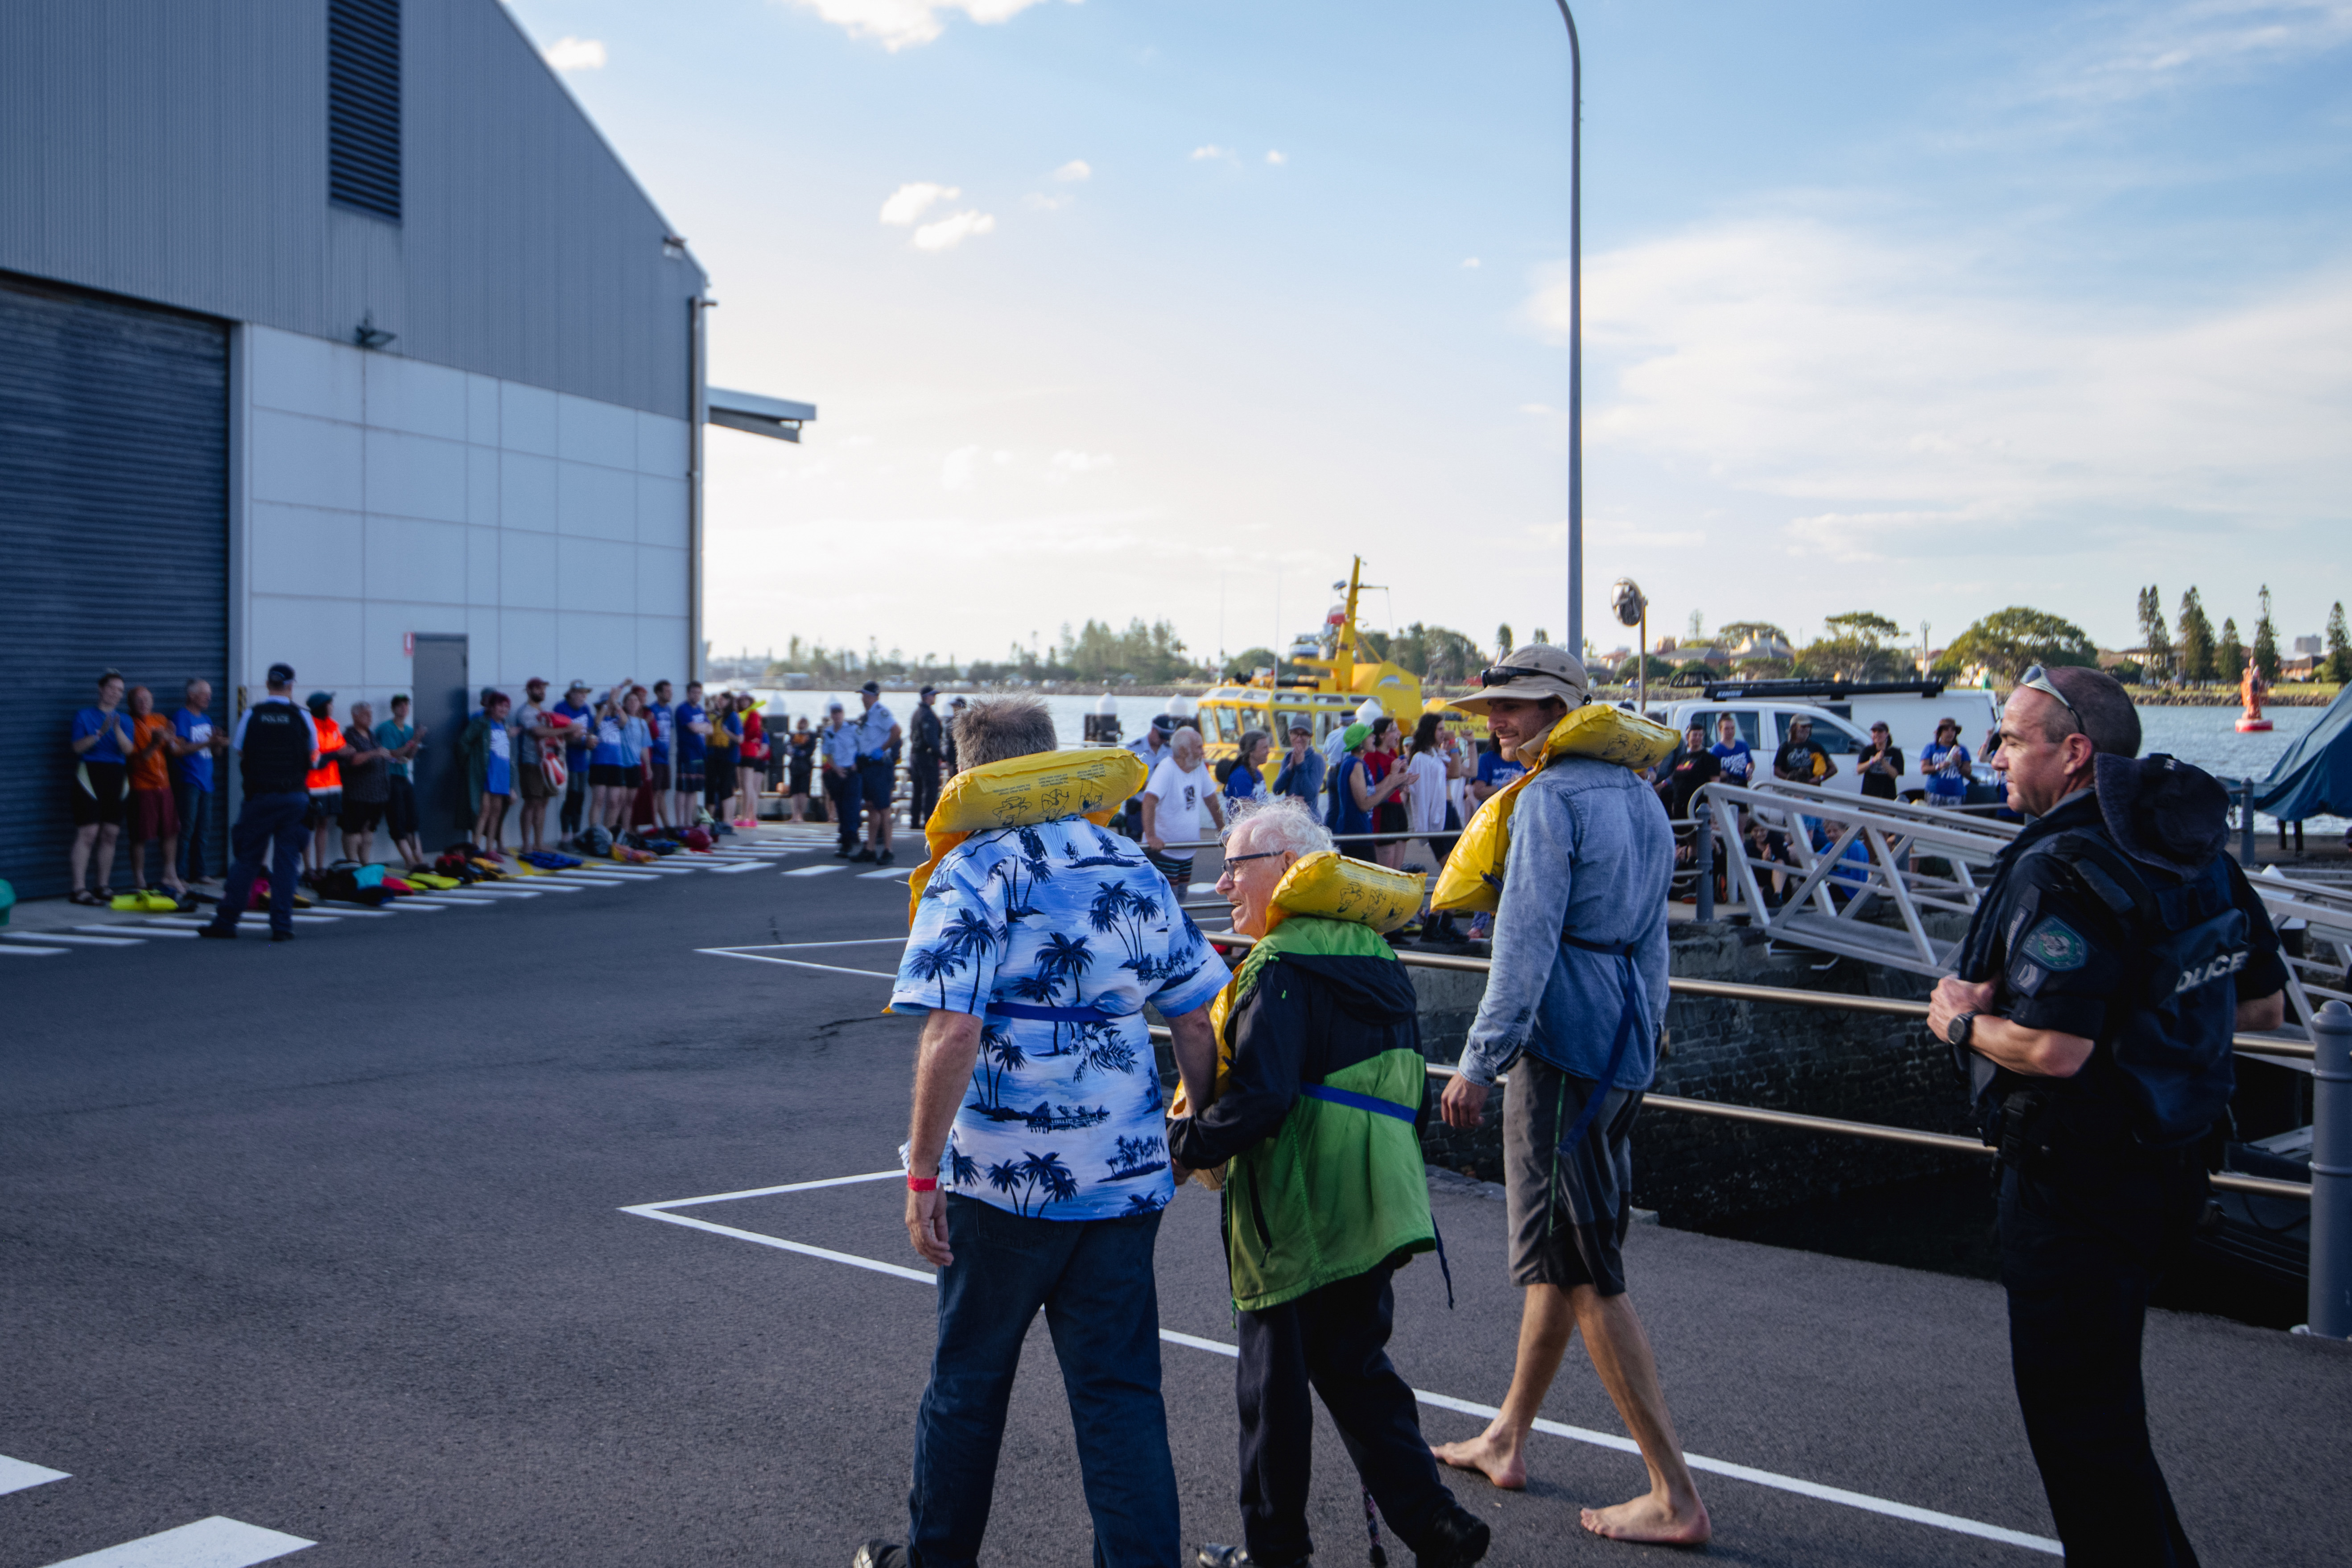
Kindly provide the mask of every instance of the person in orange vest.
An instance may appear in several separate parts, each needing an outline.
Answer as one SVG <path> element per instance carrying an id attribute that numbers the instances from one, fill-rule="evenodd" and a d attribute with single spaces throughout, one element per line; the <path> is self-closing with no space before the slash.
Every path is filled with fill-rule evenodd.
<path id="1" fill-rule="evenodd" d="M 317 737 L 317 762 L 307 773 L 306 785 L 311 801 L 305 823 L 312 831 L 306 879 L 316 882 L 329 864 L 331 837 L 338 826 L 341 809 L 341 784 L 340 761 L 345 751 L 341 725 L 331 716 L 334 693 L 316 690 L 306 699 Z"/>

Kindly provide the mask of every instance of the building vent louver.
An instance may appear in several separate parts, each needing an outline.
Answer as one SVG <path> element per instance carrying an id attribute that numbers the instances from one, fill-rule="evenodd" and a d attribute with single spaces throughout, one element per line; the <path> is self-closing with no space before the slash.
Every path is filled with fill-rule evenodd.
<path id="1" fill-rule="evenodd" d="M 402 213 L 401 0 L 328 0 L 329 142 L 330 198 L 332 202 L 398 223 Z"/>

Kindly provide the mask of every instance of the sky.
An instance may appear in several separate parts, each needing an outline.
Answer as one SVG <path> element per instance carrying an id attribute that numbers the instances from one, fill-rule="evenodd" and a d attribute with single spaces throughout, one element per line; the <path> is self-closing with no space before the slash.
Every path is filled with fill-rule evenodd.
<path id="1" fill-rule="evenodd" d="M 818 405 L 800 447 L 714 428 L 708 446 L 706 626 L 719 654 L 806 640 L 971 660 L 1054 641 L 1065 623 L 1169 618 L 1197 655 L 1286 644 L 1318 625 L 1352 553 L 1365 558 L 1367 625 L 1567 632 L 1570 49 L 1552 0 L 511 0 L 509 8 L 712 278 L 711 383 Z M 2137 589 L 2196 587 L 2249 636 L 2267 583 L 2283 639 L 2317 632 L 2352 571 L 2352 0 L 2161 0 L 1923 6 L 1836 1 L 1591 0 L 1575 7 L 1583 49 L 1584 635 L 1603 650 L 1630 642 L 1608 609 L 1613 579 L 1642 584 L 1654 637 L 1760 618 L 1808 638 L 1829 615 L 1869 609 L 1941 646 L 1982 614 L 2021 603 L 2067 616 L 2108 647 L 2134 645 Z"/>

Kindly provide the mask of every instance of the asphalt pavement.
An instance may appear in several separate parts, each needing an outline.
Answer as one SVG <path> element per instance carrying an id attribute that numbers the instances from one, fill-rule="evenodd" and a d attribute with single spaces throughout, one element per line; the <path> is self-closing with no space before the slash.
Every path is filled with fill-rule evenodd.
<path id="1" fill-rule="evenodd" d="M 38 1568 L 212 1520 L 213 1557 L 184 1533 L 135 1560 L 153 1568 L 259 1561 L 294 1538 L 304 1563 L 845 1564 L 861 1537 L 903 1532 L 912 1424 L 932 1342 L 934 1304 L 890 1179 L 766 1191 L 889 1171 L 903 1136 L 915 1024 L 880 1012 L 904 915 L 904 884 L 836 870 L 822 847 L 754 865 L 302 928 L 294 944 L 158 939 L 5 962 L 0 991 L 0 1568 Z M 1630 1277 L 1718 1531 L 1709 1560 L 1788 1565 L 2037 1563 L 2051 1525 L 2012 1404 L 2000 1292 L 1982 1283 L 1636 1226 Z M 2211 1319 L 2154 1314 L 2146 1354 L 2157 1442 L 2188 1527 L 2208 1564 L 2338 1563 L 2352 1529 L 2352 1350 Z M 1167 1397 L 1188 1539 L 1236 1539 L 1233 1333 L 1212 1195 L 1188 1188 L 1167 1213 L 1158 1252 Z M 1453 1268 L 1454 1309 L 1433 1260 L 1401 1274 L 1395 1353 L 1434 1440 L 1473 1433 L 1507 1386 L 1518 1305 L 1502 1273 L 1502 1205 L 1451 1185 L 1433 1198 Z M 1643 1474 L 1580 1352 L 1570 1350 L 1522 1495 L 1464 1479 L 1455 1492 L 1494 1523 L 1496 1564 L 1649 1562 L 1657 1552 L 1584 1538 L 1575 1510 L 1634 1494 Z M 1068 1417 L 1042 1325 L 1032 1335 L 1003 1458 L 986 1562 L 1079 1566 L 1091 1553 Z M 1362 1510 L 1341 1447 L 1322 1428 L 1313 1522 L 1323 1563 L 1363 1562 Z"/>

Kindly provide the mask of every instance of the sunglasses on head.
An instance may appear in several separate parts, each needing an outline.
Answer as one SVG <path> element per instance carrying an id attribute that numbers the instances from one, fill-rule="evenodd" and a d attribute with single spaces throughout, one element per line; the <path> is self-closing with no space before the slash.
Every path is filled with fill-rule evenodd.
<path id="1" fill-rule="evenodd" d="M 2050 679 L 2048 669 L 2041 664 L 2034 664 L 2027 669 L 2018 683 L 2021 688 L 2030 688 L 2054 699 L 2076 720 L 2079 729 L 2079 714 L 2073 704 Z"/>
<path id="2" fill-rule="evenodd" d="M 1522 678 L 1549 678 L 1551 672 L 1526 667 L 1496 666 L 1481 670 L 1479 678 L 1481 688 L 1487 688 L 1507 684 L 1515 679 Z"/>

